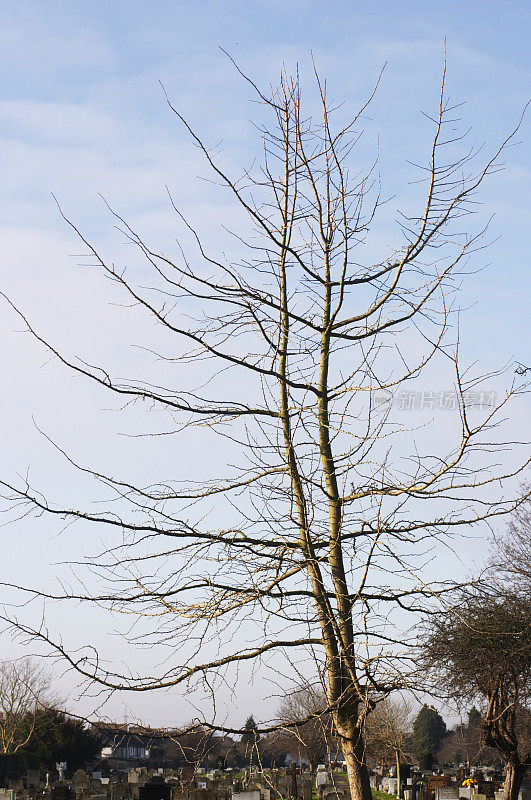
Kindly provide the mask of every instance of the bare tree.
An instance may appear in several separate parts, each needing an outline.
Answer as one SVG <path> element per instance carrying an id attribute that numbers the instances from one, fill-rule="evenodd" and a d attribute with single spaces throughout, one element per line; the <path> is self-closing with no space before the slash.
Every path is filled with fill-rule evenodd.
<path id="1" fill-rule="evenodd" d="M 278 714 L 280 722 L 289 725 L 287 729 L 288 739 L 293 747 L 305 755 L 308 760 L 310 770 L 314 770 L 319 761 L 330 761 L 331 752 L 336 753 L 338 748 L 334 733 L 332 720 L 325 692 L 321 688 L 309 685 L 299 687 L 285 697 L 281 702 Z"/>
<path id="2" fill-rule="evenodd" d="M 76 653 L 44 626 L 36 627 L 8 613 L 4 616 L 28 636 L 41 640 L 86 679 L 112 691 L 125 689 L 144 692 L 202 682 L 214 692 L 242 663 L 273 664 L 278 676 L 284 656 L 287 674 L 306 654 L 326 688 L 327 706 L 347 764 L 352 800 L 371 800 L 363 737 L 364 720 L 377 701 L 404 683 L 412 658 L 404 642 L 405 615 L 416 614 L 447 588 L 445 580 L 427 586 L 421 567 L 437 542 L 511 511 L 518 503 L 499 492 L 500 483 L 520 467 L 496 468 L 499 435 L 493 429 L 515 390 L 481 413 L 473 408 L 482 387 L 479 377 L 460 370 L 451 303 L 461 267 L 480 245 L 481 232 L 466 234 L 480 183 L 496 168 L 505 141 L 487 162 L 475 167 L 479 153 L 467 149 L 456 157 L 455 111 L 441 90 L 424 163 L 413 168 L 424 196 L 418 211 L 399 214 L 397 244 L 374 257 L 381 244 L 367 238 L 383 203 L 376 161 L 361 171 L 356 152 L 362 118 L 373 95 L 348 121 L 316 73 L 319 113 L 315 120 L 304 110 L 299 79 L 283 73 L 278 88 L 267 94 L 248 81 L 272 124 L 261 128 L 262 163 L 234 178 L 174 106 L 170 105 L 214 175 L 243 214 L 249 228 L 234 232 L 237 249 L 246 253 L 233 259 L 212 252 L 172 199 L 177 218 L 198 249 L 174 259 L 151 244 L 111 209 L 120 231 L 140 250 L 153 282 L 112 262 L 67 219 L 100 271 L 169 338 L 154 358 L 197 366 L 197 389 L 169 383 L 163 388 L 147 377 L 124 380 L 109 362 L 93 368 L 90 357 L 78 358 L 35 329 L 21 311 L 16 311 L 37 340 L 67 368 L 127 402 L 143 402 L 167 412 L 171 436 L 195 427 L 238 444 L 241 462 L 199 484 L 187 481 L 187 467 L 154 485 L 142 486 L 129 475 L 118 478 L 66 455 L 71 464 L 115 494 L 96 511 L 53 501 L 26 482 L 3 481 L 4 493 L 20 514 L 44 514 L 117 532 L 120 539 L 90 567 L 111 585 L 70 592 L 32 592 L 36 598 L 93 602 L 146 623 L 144 641 L 172 648 L 159 675 L 116 670 L 90 648 Z M 454 382 L 457 407 L 440 452 L 422 438 L 424 427 L 401 423 L 390 401 L 434 368 Z M 249 619 L 255 623 L 252 641 L 244 642 L 232 632 Z M 212 503 L 225 524 L 207 523 Z"/>
<path id="3" fill-rule="evenodd" d="M 494 539 L 494 551 L 491 561 L 491 567 L 496 578 L 501 579 L 512 586 L 515 591 L 523 596 L 531 596 L 531 502 L 528 498 L 510 517 L 505 535 Z M 524 496 L 529 496 L 529 485 L 522 486 Z"/>
<path id="4" fill-rule="evenodd" d="M 470 768 L 470 764 L 491 763 L 495 758 L 499 760 L 499 754 L 495 751 L 487 751 L 483 743 L 482 727 L 483 715 L 474 705 L 468 712 L 468 722 L 462 721 L 448 731 L 436 753 L 438 762 L 442 764 L 450 762 L 458 764 L 464 761 Z"/>
<path id="5" fill-rule="evenodd" d="M 0 663 L 0 752 L 4 755 L 14 755 L 27 746 L 43 716 L 38 713 L 48 706 L 50 698 L 49 678 L 39 665 L 29 659 L 23 659 L 15 661 L 4 661 Z"/>
<path id="6" fill-rule="evenodd" d="M 396 796 L 401 799 L 401 764 L 405 759 L 410 758 L 411 728 L 411 705 L 404 699 L 399 700 L 388 698 L 379 703 L 372 713 L 368 715 L 365 727 L 365 740 L 368 753 L 372 758 L 389 763 L 394 762 L 396 766 L 397 788 Z"/>

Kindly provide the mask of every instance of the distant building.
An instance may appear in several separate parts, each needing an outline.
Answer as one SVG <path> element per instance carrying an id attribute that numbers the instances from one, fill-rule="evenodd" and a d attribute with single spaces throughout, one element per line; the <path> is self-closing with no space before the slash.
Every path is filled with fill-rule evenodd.
<path id="1" fill-rule="evenodd" d="M 127 771 L 133 767 L 146 766 L 155 766 L 153 762 L 164 761 L 164 752 L 158 744 L 160 737 L 151 729 L 133 725 L 100 722 L 93 724 L 94 729 L 99 733 L 103 741 L 101 753 L 101 758 L 109 768 L 119 771 Z"/>
<path id="2" fill-rule="evenodd" d="M 216 737 L 203 730 L 184 733 L 177 731 L 158 730 L 137 725 L 100 722 L 92 725 L 102 738 L 101 762 L 111 770 L 125 772 L 134 767 L 145 767 L 153 769 L 162 767 L 177 768 L 189 765 L 198 766 L 213 766 L 231 750 L 234 743 L 226 738 Z"/>

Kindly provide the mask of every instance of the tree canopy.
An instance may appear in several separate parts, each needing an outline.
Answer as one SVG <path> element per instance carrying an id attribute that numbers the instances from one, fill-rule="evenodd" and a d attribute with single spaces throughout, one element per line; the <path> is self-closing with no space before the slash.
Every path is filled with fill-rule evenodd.
<path id="1" fill-rule="evenodd" d="M 24 760 L 28 765 L 53 768 L 57 762 L 66 762 L 69 773 L 82 768 L 99 756 L 102 748 L 102 739 L 96 731 L 88 727 L 80 720 L 71 717 L 60 711 L 53 709 L 44 709 L 38 712 L 38 723 L 24 751 Z"/>
<path id="2" fill-rule="evenodd" d="M 522 777 L 531 761 L 529 730 L 529 704 L 531 685 L 531 598 L 498 588 L 460 591 L 454 605 L 444 613 L 432 617 L 427 627 L 425 650 L 427 661 L 439 686 L 460 703 L 480 700 L 485 710 L 482 723 L 484 744 L 497 750 L 505 759 L 509 768 L 505 797 L 513 799 L 517 796 Z"/>
<path id="3" fill-rule="evenodd" d="M 26 749 L 33 735 L 39 733 L 39 728 L 43 721 L 42 711 L 47 708 L 52 700 L 50 693 L 50 677 L 36 661 L 27 658 L 18 660 L 7 660 L 0 663 L 0 753 L 4 755 L 15 755 L 20 751 Z"/>

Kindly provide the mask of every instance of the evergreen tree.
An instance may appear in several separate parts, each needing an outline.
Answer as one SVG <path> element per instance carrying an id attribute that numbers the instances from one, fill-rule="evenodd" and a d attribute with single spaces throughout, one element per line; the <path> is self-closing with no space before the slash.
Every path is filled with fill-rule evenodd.
<path id="1" fill-rule="evenodd" d="M 446 724 L 436 709 L 425 704 L 420 710 L 413 724 L 413 728 L 412 751 L 414 756 L 419 762 L 422 769 L 432 769 L 435 759 L 435 754 L 442 741 L 446 733 Z"/>
<path id="2" fill-rule="evenodd" d="M 257 730 L 257 727 L 253 715 L 250 715 L 247 720 L 244 727 L 244 731 L 241 736 L 241 742 L 244 746 L 248 747 L 252 747 L 254 745 L 260 740 L 260 736 Z"/>
<path id="3" fill-rule="evenodd" d="M 481 723 L 482 719 L 482 715 L 474 705 L 468 712 L 468 726 L 470 729 L 474 729 Z"/>
<path id="4" fill-rule="evenodd" d="M 69 773 L 77 769 L 85 767 L 87 762 L 94 760 L 98 755 L 102 746 L 102 741 L 98 734 L 84 726 L 83 722 L 72 718 L 59 711 L 52 709 L 42 709 L 37 712 L 39 724 L 35 728 L 28 743 L 23 755 L 24 761 L 27 766 L 43 766 L 47 768 L 54 768 L 56 762 L 66 762 Z"/>

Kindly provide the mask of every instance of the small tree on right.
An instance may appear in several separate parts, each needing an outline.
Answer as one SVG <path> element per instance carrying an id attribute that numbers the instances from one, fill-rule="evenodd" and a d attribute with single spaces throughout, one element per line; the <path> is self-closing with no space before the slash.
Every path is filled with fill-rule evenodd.
<path id="1" fill-rule="evenodd" d="M 483 744 L 497 750 L 507 763 L 507 774 L 504 789 L 504 800 L 517 800 L 526 771 L 531 764 L 529 695 L 531 687 L 531 599 L 510 592 L 477 590 L 460 591 L 456 604 L 445 612 L 431 618 L 425 640 L 425 652 L 429 666 L 438 683 L 438 689 L 459 702 L 480 701 L 484 709 L 482 724 Z"/>
<path id="2" fill-rule="evenodd" d="M 513 589 L 516 594 L 531 596 L 531 485 L 527 484 L 522 486 L 522 494 L 528 498 L 513 513 L 508 523 L 505 535 L 494 539 L 494 549 L 491 560 L 491 567 L 495 575 L 502 578 Z"/>

